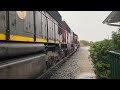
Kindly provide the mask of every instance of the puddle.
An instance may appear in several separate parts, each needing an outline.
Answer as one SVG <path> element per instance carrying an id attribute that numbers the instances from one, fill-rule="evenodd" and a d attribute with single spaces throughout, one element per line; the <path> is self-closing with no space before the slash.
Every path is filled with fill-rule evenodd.
<path id="1" fill-rule="evenodd" d="M 79 75 L 78 79 L 95 79 L 95 74 L 93 73 L 83 73 Z"/>

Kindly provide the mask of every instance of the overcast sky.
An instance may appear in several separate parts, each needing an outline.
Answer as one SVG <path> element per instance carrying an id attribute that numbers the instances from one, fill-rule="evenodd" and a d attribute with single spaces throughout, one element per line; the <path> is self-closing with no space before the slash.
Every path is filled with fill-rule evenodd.
<path id="1" fill-rule="evenodd" d="M 65 20 L 72 30 L 77 34 L 78 34 L 80 40 L 96 41 L 103 40 L 104 38 L 108 38 L 108 35 L 110 39 L 111 35 L 111 32 L 117 30 L 117 28 L 116 27 L 112 27 L 102 23 L 105 19 L 111 12 L 112 11 L 59 11 L 62 16 L 62 19 Z"/>

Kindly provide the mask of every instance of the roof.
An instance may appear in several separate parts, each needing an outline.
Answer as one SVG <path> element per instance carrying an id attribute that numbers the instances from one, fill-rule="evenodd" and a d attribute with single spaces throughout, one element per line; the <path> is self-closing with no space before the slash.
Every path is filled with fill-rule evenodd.
<path id="1" fill-rule="evenodd" d="M 74 33 L 73 32 L 74 36 L 78 36 L 78 35 Z"/>
<path id="2" fill-rule="evenodd" d="M 103 24 L 113 25 L 115 25 L 110 23 L 116 23 L 120 22 L 120 11 L 112 11 L 108 16 L 103 22 Z"/>
<path id="3" fill-rule="evenodd" d="M 62 21 L 62 25 L 63 29 L 67 30 L 70 34 L 70 30 L 71 31 L 69 26 L 68 25 L 65 21 Z"/>
<path id="4" fill-rule="evenodd" d="M 47 11 L 50 15 L 56 19 L 61 25 L 62 22 L 62 17 L 58 11 Z"/>

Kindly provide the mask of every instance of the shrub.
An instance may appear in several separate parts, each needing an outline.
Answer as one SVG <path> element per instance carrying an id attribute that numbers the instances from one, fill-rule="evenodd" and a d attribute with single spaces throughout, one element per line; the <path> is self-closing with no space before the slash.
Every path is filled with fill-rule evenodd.
<path id="1" fill-rule="evenodd" d="M 108 79 L 110 76 L 110 71 L 109 66 L 110 68 L 109 59 L 109 51 L 112 50 L 113 50 L 113 43 L 112 42 L 114 41 L 110 40 L 104 39 L 106 40 L 96 42 L 91 45 L 89 50 L 90 52 L 90 56 L 92 59 L 92 61 L 94 65 L 95 71 L 97 78 L 102 79 Z"/>

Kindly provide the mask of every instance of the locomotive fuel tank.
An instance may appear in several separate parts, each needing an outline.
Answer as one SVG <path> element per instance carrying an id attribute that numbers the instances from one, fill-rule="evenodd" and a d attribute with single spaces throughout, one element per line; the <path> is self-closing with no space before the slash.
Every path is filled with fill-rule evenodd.
<path id="1" fill-rule="evenodd" d="M 40 52 L 44 51 L 45 47 L 44 44 L 42 44 L 36 43 L 38 44 L 30 43 L 17 43 L 11 42 L 13 43 L 9 42 L 0 42 L 0 58 L 3 58 L 7 59 L 11 57 L 20 56 L 29 54 L 38 53 L 42 53 Z"/>

